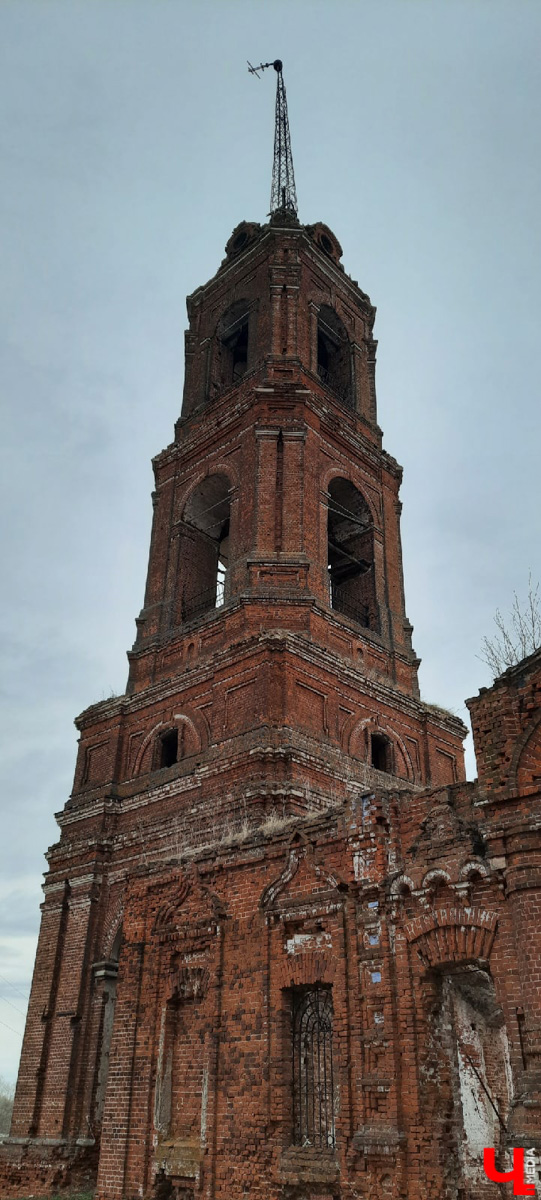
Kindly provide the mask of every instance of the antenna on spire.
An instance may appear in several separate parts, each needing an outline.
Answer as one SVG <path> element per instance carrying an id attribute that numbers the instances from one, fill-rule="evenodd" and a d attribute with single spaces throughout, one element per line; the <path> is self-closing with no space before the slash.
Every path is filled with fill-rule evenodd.
<path id="1" fill-rule="evenodd" d="M 270 214 L 290 212 L 297 216 L 297 201 L 290 136 L 286 94 L 282 71 L 282 60 L 277 60 L 254 67 L 248 62 L 248 71 L 259 78 L 259 72 L 271 67 L 275 69 L 277 76 L 274 153 L 271 194 Z"/>

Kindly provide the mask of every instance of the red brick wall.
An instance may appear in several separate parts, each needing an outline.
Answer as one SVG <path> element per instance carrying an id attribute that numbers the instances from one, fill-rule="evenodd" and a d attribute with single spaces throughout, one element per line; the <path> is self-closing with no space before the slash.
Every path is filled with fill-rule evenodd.
<path id="1" fill-rule="evenodd" d="M 537 651 L 518 665 L 507 670 L 495 682 L 491 689 L 481 689 L 478 696 L 466 701 L 470 710 L 475 741 L 479 781 L 480 785 L 497 792 L 518 790 L 524 793 L 539 790 L 541 751 L 541 651 Z"/>

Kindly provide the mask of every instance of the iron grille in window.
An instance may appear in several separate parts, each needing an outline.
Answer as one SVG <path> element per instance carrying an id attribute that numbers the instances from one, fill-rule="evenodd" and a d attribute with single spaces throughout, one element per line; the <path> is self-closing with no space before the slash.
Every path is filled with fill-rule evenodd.
<path id="1" fill-rule="evenodd" d="M 330 583 L 330 597 L 331 607 L 336 611 L 350 618 L 365 628 L 370 628 L 370 614 L 368 605 L 349 601 L 341 593 L 339 585 L 335 584 L 331 576 Z"/>
<path id="2" fill-rule="evenodd" d="M 320 1147 L 333 1147 L 335 1143 L 332 1037 L 332 1000 L 330 988 L 316 987 L 293 992 L 293 1084 L 294 1144 Z"/>
<path id="3" fill-rule="evenodd" d="M 328 369 L 318 364 L 317 373 L 322 382 L 334 392 L 346 407 L 353 407 L 351 386 L 349 383 L 341 384 L 334 379 Z"/>

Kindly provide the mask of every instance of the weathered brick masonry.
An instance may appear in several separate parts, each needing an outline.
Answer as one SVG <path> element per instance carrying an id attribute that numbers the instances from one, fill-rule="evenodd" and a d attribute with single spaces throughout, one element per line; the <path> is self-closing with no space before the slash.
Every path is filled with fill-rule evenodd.
<path id="1" fill-rule="evenodd" d="M 461 722 L 421 701 L 404 599 L 399 526 L 401 468 L 383 449 L 376 419 L 374 315 L 369 299 L 343 271 L 338 241 L 325 225 L 302 227 L 292 215 L 276 214 L 266 226 L 243 223 L 233 232 L 217 276 L 189 298 L 184 402 L 174 441 L 154 462 L 156 485 L 147 587 L 125 694 L 90 707 L 76 722 L 81 733 L 73 793 L 59 817 L 60 841 L 50 850 L 43 916 L 10 1138 L 0 1160 L 3 1197 L 37 1195 L 96 1174 L 99 1200 L 145 1197 L 293 1200 L 473 1198 L 503 1195 L 482 1173 L 482 1146 L 541 1146 L 540 772 L 541 768 L 541 654 L 534 655 L 470 701 L 479 769 L 478 784 L 464 783 Z"/>

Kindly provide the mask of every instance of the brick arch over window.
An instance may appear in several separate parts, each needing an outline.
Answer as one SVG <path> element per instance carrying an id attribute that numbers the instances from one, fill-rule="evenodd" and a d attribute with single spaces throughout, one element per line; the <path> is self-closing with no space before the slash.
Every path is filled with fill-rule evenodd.
<path id="1" fill-rule="evenodd" d="M 479 880 L 488 879 L 489 875 L 489 871 L 485 863 L 477 859 L 468 859 L 460 868 L 458 875 L 458 880 L 460 884 Z"/>
<path id="2" fill-rule="evenodd" d="M 393 882 L 390 889 L 390 896 L 392 900 L 396 900 L 407 894 L 412 895 L 416 890 L 416 886 L 411 877 L 401 873 Z"/>
<path id="3" fill-rule="evenodd" d="M 371 508 L 360 490 L 347 478 L 336 476 L 329 482 L 328 497 L 327 542 L 328 546 L 327 557 L 329 581 L 329 602 L 331 607 L 366 628 L 379 631 L 379 612 L 376 593 L 374 542 L 374 525 Z"/>
<path id="4" fill-rule="evenodd" d="M 110 911 L 105 921 L 103 935 L 101 941 L 101 957 L 105 960 L 113 958 L 118 959 L 118 954 L 115 952 L 119 946 L 119 935 L 121 940 L 124 915 L 124 900 L 122 899 L 115 904 Z"/>
<path id="5" fill-rule="evenodd" d="M 231 494 L 231 483 L 225 472 L 219 471 L 208 475 L 194 486 L 186 499 L 178 526 L 180 542 L 179 553 L 179 569 L 176 610 L 176 624 L 189 621 L 224 604 L 229 596 L 229 582 Z"/>
<path id="6" fill-rule="evenodd" d="M 437 867 L 425 873 L 421 883 L 421 889 L 425 892 L 426 900 L 435 908 L 441 909 L 446 906 L 451 907 L 457 902 L 457 895 L 452 884 L 449 872 L 443 868 Z"/>
<path id="7" fill-rule="evenodd" d="M 414 781 L 415 774 L 410 755 L 401 737 L 393 730 L 381 726 L 372 718 L 352 718 L 344 727 L 342 738 L 342 748 L 352 756 L 373 766 L 377 769 Z"/>
<path id="8" fill-rule="evenodd" d="M 421 882 L 421 887 L 433 891 L 439 886 L 445 886 L 450 885 L 451 881 L 449 872 L 442 867 L 436 867 L 425 873 Z"/>
<path id="9" fill-rule="evenodd" d="M 328 502 L 328 497 L 332 484 L 339 480 L 343 480 L 361 494 L 369 516 L 370 521 L 375 529 L 380 529 L 382 524 L 382 518 L 381 498 L 371 483 L 360 474 L 350 469 L 350 463 L 337 461 L 321 473 L 320 480 L 323 498 Z"/>
<path id="10" fill-rule="evenodd" d="M 448 906 L 432 910 L 405 923 L 404 930 L 407 941 L 414 944 L 424 964 L 429 967 L 440 967 L 446 964 L 489 960 L 498 922 L 498 914 L 476 907 Z"/>
<path id="11" fill-rule="evenodd" d="M 143 742 L 135 763 L 134 774 L 143 774 L 159 767 L 172 765 L 172 762 L 162 761 L 161 749 L 167 744 L 167 738 L 172 746 L 172 734 L 175 738 L 175 752 L 173 761 L 180 761 L 184 758 L 200 752 L 208 743 L 208 732 L 204 718 L 195 711 L 184 712 L 175 713 L 171 721 L 162 721 L 153 726 Z"/>

